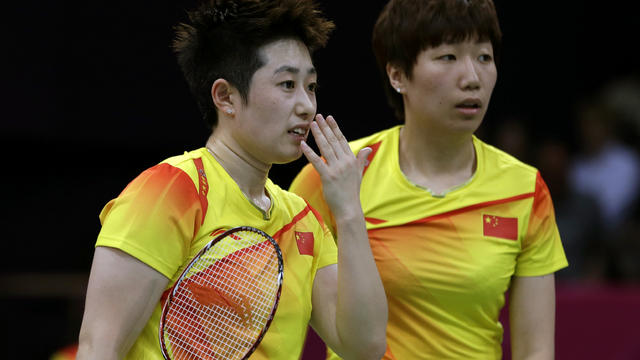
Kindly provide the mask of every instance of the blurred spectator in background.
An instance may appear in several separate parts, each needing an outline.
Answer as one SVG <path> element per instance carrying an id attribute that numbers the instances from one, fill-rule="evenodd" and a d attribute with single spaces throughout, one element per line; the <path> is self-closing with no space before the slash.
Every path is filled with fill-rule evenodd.
<path id="1" fill-rule="evenodd" d="M 619 134 L 619 119 L 613 109 L 598 98 L 594 101 L 582 103 L 579 108 L 578 117 L 578 132 L 581 148 L 570 170 L 570 178 L 571 184 L 576 190 L 590 194 L 596 198 L 601 209 L 605 228 L 610 231 L 614 229 L 629 217 L 630 208 L 637 197 L 640 186 L 640 162 L 636 149 L 624 143 Z"/>
<path id="2" fill-rule="evenodd" d="M 570 169 L 570 185 L 574 190 L 594 197 L 601 213 L 603 231 L 601 238 L 602 253 L 608 256 L 607 274 L 609 279 L 616 280 L 638 279 L 640 271 L 640 240 L 638 208 L 638 200 L 640 192 L 640 159 L 637 142 L 640 126 L 640 84 L 630 77 L 610 82 L 593 98 L 579 104 L 577 114 L 580 149 Z M 582 219 L 582 227 L 591 226 L 587 219 Z M 562 232 L 562 226 L 559 220 L 559 226 Z M 549 185 L 552 192 L 554 187 Z"/>
<path id="3" fill-rule="evenodd" d="M 635 195 L 627 201 L 631 204 L 625 208 L 625 215 L 613 232 L 610 241 L 611 245 L 613 278 L 625 282 L 631 282 L 640 283 L 640 186 L 637 179 L 638 155 L 640 148 L 640 77 L 636 75 L 624 77 L 613 81 L 604 87 L 601 96 L 601 102 L 615 117 L 617 127 L 620 140 L 630 149 L 635 152 L 634 156 L 636 160 Z M 614 176 L 627 176 L 624 174 L 615 174 Z"/>
<path id="4" fill-rule="evenodd" d="M 603 280 L 607 271 L 608 257 L 602 241 L 602 217 L 596 198 L 588 193 L 581 192 L 569 184 L 570 151 L 566 142 L 553 139 L 548 139 L 541 142 L 536 151 L 535 164 L 545 179 L 550 190 L 554 203 L 556 219 L 570 266 L 556 273 L 557 278 L 562 281 L 593 280 Z"/>
<path id="5" fill-rule="evenodd" d="M 532 129 L 526 127 L 533 122 L 516 114 L 505 117 L 490 137 L 496 146 L 523 161 L 533 163 L 544 177 L 553 196 L 557 222 L 570 266 L 556 273 L 560 281 L 640 281 L 640 155 L 640 81 L 632 77 L 625 77 L 610 82 L 593 96 L 578 104 L 576 114 L 577 124 L 576 129 L 578 150 L 572 158 L 572 148 L 564 138 L 545 133 L 545 140 L 532 141 Z"/>

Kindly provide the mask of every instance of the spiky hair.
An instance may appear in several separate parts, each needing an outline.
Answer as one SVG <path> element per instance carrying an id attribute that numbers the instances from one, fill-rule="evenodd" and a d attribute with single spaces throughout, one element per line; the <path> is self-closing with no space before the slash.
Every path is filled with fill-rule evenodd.
<path id="1" fill-rule="evenodd" d="M 325 19 L 313 0 L 210 0 L 204 2 L 195 10 L 188 12 L 189 23 L 182 23 L 176 26 L 173 48 L 177 55 L 178 63 L 195 98 L 206 122 L 211 129 L 216 127 L 218 119 L 217 110 L 211 97 L 211 86 L 216 79 L 223 78 L 238 90 L 246 104 L 252 75 L 265 63 L 259 52 L 260 48 L 273 41 L 285 38 L 293 38 L 302 41 L 312 54 L 318 48 L 324 47 L 334 26 L 332 22 Z"/>

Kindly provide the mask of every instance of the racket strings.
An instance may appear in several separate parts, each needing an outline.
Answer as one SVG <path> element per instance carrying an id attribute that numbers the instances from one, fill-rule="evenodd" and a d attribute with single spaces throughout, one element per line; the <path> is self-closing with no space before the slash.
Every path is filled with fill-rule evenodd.
<path id="1" fill-rule="evenodd" d="M 247 302 L 249 298 L 261 302 L 267 302 L 273 299 L 273 294 L 263 290 L 269 288 L 268 284 L 274 282 L 273 276 L 274 270 L 278 265 L 276 257 L 270 256 L 267 252 L 270 248 L 268 243 L 261 243 L 258 249 L 244 249 L 221 261 L 228 261 L 230 266 L 220 266 L 215 269 L 208 269 L 204 263 L 192 271 L 195 273 L 209 271 L 216 275 L 212 277 L 198 277 L 195 281 L 200 287 L 192 286 L 192 294 L 194 289 L 213 290 L 200 297 L 196 294 L 196 300 L 205 304 L 212 302 L 231 307 L 239 313 L 252 309 Z M 251 270 L 261 264 L 262 264 L 260 273 Z M 221 264 L 219 261 L 216 265 Z"/>
<path id="2" fill-rule="evenodd" d="M 165 342 L 174 359 L 226 359 L 241 358 L 250 349 L 266 324 L 271 319 L 273 306 L 277 298 L 281 280 L 280 263 L 274 246 L 260 234 L 252 231 L 240 231 L 231 234 L 231 237 L 222 239 L 200 257 L 191 267 L 183 279 L 184 286 L 179 286 L 173 296 L 171 307 L 165 318 Z"/>

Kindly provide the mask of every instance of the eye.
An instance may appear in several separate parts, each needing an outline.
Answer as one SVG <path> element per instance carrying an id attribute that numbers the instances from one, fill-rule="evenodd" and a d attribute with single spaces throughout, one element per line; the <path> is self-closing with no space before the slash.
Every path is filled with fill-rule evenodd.
<path id="1" fill-rule="evenodd" d="M 480 55 L 478 59 L 482 62 L 487 63 L 491 62 L 493 61 L 493 57 L 489 54 L 482 54 L 484 55 Z"/>
<path id="2" fill-rule="evenodd" d="M 279 85 L 285 88 L 286 89 L 294 89 L 295 87 L 295 82 L 292 80 L 288 80 L 280 83 Z"/>
<path id="3" fill-rule="evenodd" d="M 446 61 L 452 61 L 456 60 L 456 56 L 452 54 L 445 54 L 447 55 L 440 56 L 439 59 Z"/>
<path id="4" fill-rule="evenodd" d="M 308 91 L 313 92 L 313 93 L 317 92 L 318 87 L 317 83 L 310 83 L 308 86 Z"/>

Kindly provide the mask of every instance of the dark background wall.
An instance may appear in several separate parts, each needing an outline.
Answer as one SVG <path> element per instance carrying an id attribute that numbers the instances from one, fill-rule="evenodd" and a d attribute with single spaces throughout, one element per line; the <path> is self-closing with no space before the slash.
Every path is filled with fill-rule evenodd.
<path id="1" fill-rule="evenodd" d="M 43 358 L 54 349 L 77 340 L 84 280 L 89 270 L 95 239 L 99 229 L 98 215 L 103 205 L 119 193 L 136 174 L 169 156 L 202 146 L 208 134 L 171 52 L 172 26 L 186 18 L 184 11 L 196 1 L 162 2 L 96 1 L 83 2 L 12 2 L 6 5 L 2 51 L 2 99 L 0 110 L 0 142 L 4 151 L 2 230 L 0 273 L 4 290 L 0 305 L 12 307 L 0 312 L 1 343 L 26 358 Z M 631 11 L 631 2 L 611 1 L 596 4 L 580 1 L 530 2 L 497 0 L 497 8 L 505 38 L 498 81 L 482 131 L 487 140 L 507 120 L 514 117 L 525 119 L 531 136 L 553 136 L 575 145 L 574 110 L 577 101 L 596 91 L 611 79 L 637 72 L 637 59 L 632 52 L 637 43 L 637 13 Z M 386 104 L 370 47 L 370 33 L 376 17 L 386 0 L 355 2 L 324 0 L 321 5 L 338 26 L 327 48 L 318 52 L 316 60 L 321 88 L 318 95 L 319 113 L 334 115 L 350 140 L 396 124 Z M 273 168 L 272 179 L 286 188 L 304 160 Z"/>

